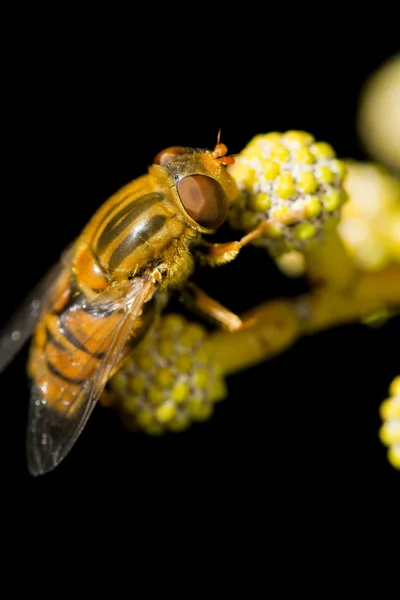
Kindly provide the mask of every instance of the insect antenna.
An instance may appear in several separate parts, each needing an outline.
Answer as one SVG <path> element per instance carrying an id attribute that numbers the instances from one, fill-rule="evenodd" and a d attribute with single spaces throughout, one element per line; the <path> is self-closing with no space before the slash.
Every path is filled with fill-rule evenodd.
<path id="1" fill-rule="evenodd" d="M 230 165 L 234 164 L 235 160 L 233 156 L 228 156 L 227 154 L 228 150 L 226 145 L 220 142 L 221 134 L 221 128 L 220 128 L 217 135 L 217 142 L 213 152 L 213 156 L 215 157 L 217 161 L 225 165 Z"/>

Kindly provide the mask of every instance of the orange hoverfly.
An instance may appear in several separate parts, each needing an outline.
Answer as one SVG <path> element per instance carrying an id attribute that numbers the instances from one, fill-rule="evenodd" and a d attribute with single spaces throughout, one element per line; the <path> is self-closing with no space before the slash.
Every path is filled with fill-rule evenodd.
<path id="1" fill-rule="evenodd" d="M 234 259 L 241 248 L 263 233 L 265 222 L 238 241 L 218 244 L 207 243 L 202 236 L 216 231 L 226 219 L 228 211 L 238 192 L 226 166 L 235 162 L 218 138 L 214 151 L 173 146 L 157 154 L 147 173 L 127 184 L 108 199 L 98 210 L 61 259 L 31 294 L 7 326 L 0 339 L 0 373 L 33 333 L 28 362 L 28 373 L 32 381 L 27 433 L 27 459 L 29 472 L 33 475 L 43 474 L 54 469 L 68 453 L 81 432 L 108 380 L 120 367 L 132 348 L 144 335 L 157 314 L 162 310 L 170 289 L 184 290 L 193 305 L 232 331 L 242 326 L 240 319 L 208 296 L 189 281 L 197 258 L 204 264 L 219 265 Z"/>

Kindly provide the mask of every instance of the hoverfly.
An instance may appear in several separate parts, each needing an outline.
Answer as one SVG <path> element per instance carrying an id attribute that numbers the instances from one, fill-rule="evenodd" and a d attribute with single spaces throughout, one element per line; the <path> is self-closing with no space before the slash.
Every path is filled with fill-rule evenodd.
<path id="1" fill-rule="evenodd" d="M 226 167 L 234 161 L 218 138 L 214 151 L 173 146 L 157 154 L 147 173 L 127 184 L 108 199 L 97 211 L 74 242 L 13 318 L 0 338 L 0 373 L 33 333 L 28 362 L 28 373 L 32 381 L 27 433 L 27 453 L 28 469 L 33 476 L 43 474 L 55 468 L 68 453 L 81 432 L 108 380 L 120 367 L 132 348 L 144 335 L 165 304 L 169 291 L 186 289 L 186 294 L 194 306 L 232 331 L 243 325 L 238 317 L 207 296 L 189 281 L 197 259 L 204 264 L 219 265 L 234 259 L 241 248 L 263 233 L 265 224 L 259 226 L 239 241 L 219 244 L 207 243 L 202 235 L 213 233 L 223 224 L 238 193 L 235 183 Z"/>

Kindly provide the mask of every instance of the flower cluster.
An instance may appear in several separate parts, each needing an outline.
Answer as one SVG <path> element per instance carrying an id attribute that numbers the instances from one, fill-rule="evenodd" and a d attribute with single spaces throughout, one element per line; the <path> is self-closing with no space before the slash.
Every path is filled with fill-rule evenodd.
<path id="1" fill-rule="evenodd" d="M 355 268 L 359 268 L 370 271 L 376 271 L 394 263 L 400 265 L 400 180 L 384 167 L 376 163 L 351 161 L 346 161 L 347 174 L 344 184 L 345 189 L 348 195 L 348 200 L 342 208 L 340 222 L 337 228 L 337 232 L 348 258 L 353 262 Z M 307 269 L 305 257 L 301 252 L 294 250 L 276 258 L 277 265 L 286 275 L 294 277 L 303 275 Z"/>
<path id="2" fill-rule="evenodd" d="M 385 165 L 392 170 L 400 173 L 400 52 L 389 59 L 370 75 L 363 88 L 359 104 L 358 117 L 358 131 L 364 146 L 372 158 Z"/>
<path id="3" fill-rule="evenodd" d="M 123 421 L 129 429 L 140 430 L 153 435 L 160 435 L 169 431 L 175 432 L 184 430 L 194 422 L 207 420 L 213 412 L 215 402 L 223 399 L 226 394 L 225 382 L 215 362 L 210 348 L 203 344 L 207 332 L 200 324 L 188 322 L 179 314 L 170 314 L 161 318 L 152 330 L 130 355 L 126 365 L 110 380 L 111 402 L 119 411 Z"/>
<path id="4" fill-rule="evenodd" d="M 371 270 L 380 269 L 393 262 L 400 263 L 400 181 L 386 169 L 377 163 L 347 162 L 348 170 L 345 186 L 349 196 L 349 201 L 343 208 L 342 217 L 338 230 L 348 253 L 358 267 Z"/>
<path id="5" fill-rule="evenodd" d="M 230 224 L 232 228 L 244 231 L 250 231 L 259 223 L 266 220 L 271 222 L 264 236 L 253 243 L 257 245 L 266 247 L 275 257 L 294 249 L 302 250 L 320 239 L 325 232 L 333 230 L 339 222 L 341 208 L 347 198 L 343 186 L 346 170 L 344 163 L 336 159 L 334 149 L 326 142 L 316 142 L 313 136 L 303 131 L 289 131 L 283 134 L 274 132 L 256 136 L 235 159 L 235 164 L 229 169 L 240 191 L 240 196 L 230 212 Z"/>
<path id="6" fill-rule="evenodd" d="M 384 445 L 388 447 L 387 458 L 394 468 L 400 469 L 400 375 L 393 380 L 389 390 L 389 397 L 381 404 L 380 413 L 383 423 L 380 429 L 379 434 L 381 440 Z"/>

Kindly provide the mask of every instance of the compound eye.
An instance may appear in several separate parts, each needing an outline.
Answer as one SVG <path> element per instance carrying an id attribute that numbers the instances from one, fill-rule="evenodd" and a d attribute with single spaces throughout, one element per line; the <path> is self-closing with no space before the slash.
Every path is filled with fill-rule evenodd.
<path id="1" fill-rule="evenodd" d="M 187 151 L 184 147 L 174 146 L 176 147 L 170 147 L 163 150 L 158 153 L 154 159 L 153 163 L 162 166 L 167 166 L 171 159 L 178 155 L 183 154 Z"/>
<path id="2" fill-rule="evenodd" d="M 193 175 L 182 178 L 177 185 L 177 190 L 181 201 L 188 215 L 202 227 L 213 230 L 218 228 L 226 219 L 229 207 L 227 199 L 222 186 L 213 178 L 203 175 Z"/>

